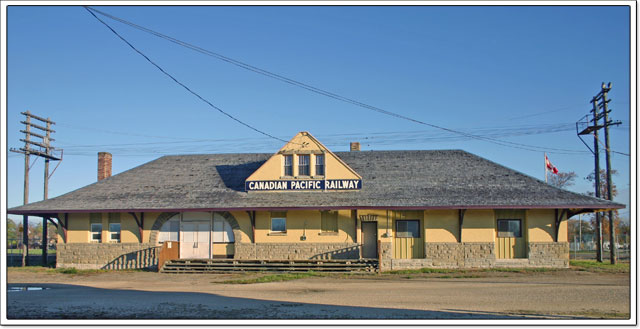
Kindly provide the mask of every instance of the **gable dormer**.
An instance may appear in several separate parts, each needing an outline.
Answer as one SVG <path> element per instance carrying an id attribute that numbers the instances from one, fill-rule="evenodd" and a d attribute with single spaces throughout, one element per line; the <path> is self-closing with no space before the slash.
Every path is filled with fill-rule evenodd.
<path id="1" fill-rule="evenodd" d="M 300 132 L 295 136 L 277 152 L 273 155 L 259 168 L 245 180 L 245 191 L 324 191 L 347 190 L 358 190 L 362 188 L 362 177 L 308 132 Z"/>

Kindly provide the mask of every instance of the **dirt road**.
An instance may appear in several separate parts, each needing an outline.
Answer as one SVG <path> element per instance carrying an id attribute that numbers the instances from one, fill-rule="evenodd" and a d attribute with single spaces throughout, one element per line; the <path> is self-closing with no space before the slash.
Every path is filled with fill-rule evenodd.
<path id="1" fill-rule="evenodd" d="M 630 311 L 629 274 L 598 273 L 571 271 L 532 273 L 489 273 L 479 277 L 463 277 L 455 278 L 427 276 L 379 275 L 316 277 L 291 281 L 250 284 L 224 284 L 219 282 L 236 278 L 247 278 L 244 274 L 217 275 L 211 274 L 181 275 L 146 272 L 114 272 L 80 275 L 21 272 L 13 273 L 9 271 L 9 286 L 35 286 L 49 288 L 41 291 L 8 292 L 8 318 L 53 318 L 150 319 L 166 318 L 185 319 L 379 319 L 476 319 L 551 318 L 555 319 L 604 317 L 625 318 Z"/>

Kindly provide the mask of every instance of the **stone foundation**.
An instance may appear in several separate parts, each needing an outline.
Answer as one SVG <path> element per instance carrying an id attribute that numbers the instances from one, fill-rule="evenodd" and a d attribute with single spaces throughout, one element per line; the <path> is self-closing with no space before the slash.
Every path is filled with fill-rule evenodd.
<path id="1" fill-rule="evenodd" d="M 528 258 L 509 260 L 510 259 L 496 260 L 495 243 L 471 242 L 461 243 L 425 243 L 425 259 L 397 259 L 383 260 L 381 270 L 415 269 L 427 267 L 440 268 L 475 268 L 504 267 L 538 267 L 567 268 L 569 264 L 569 244 L 565 242 L 528 242 Z"/>
<path id="2" fill-rule="evenodd" d="M 256 244 L 240 243 L 236 243 L 234 259 L 255 259 L 276 260 L 289 259 L 293 260 L 300 259 L 360 259 L 360 245 L 353 243 L 260 243 Z"/>
<path id="3" fill-rule="evenodd" d="M 464 242 L 462 243 L 425 243 L 426 259 L 431 260 L 432 267 L 445 268 L 484 268 L 493 266 L 495 262 L 495 243 L 471 242 Z"/>
<path id="4" fill-rule="evenodd" d="M 528 266 L 533 267 L 554 267 L 565 268 L 569 267 L 569 242 L 528 242 L 529 258 L 529 262 Z"/>
<path id="5" fill-rule="evenodd" d="M 157 258 L 158 246 L 148 243 L 72 243 L 64 244 L 60 243 L 57 245 L 56 260 L 56 267 L 65 268 L 90 269 L 132 269 L 155 268 L 157 265 Z"/>

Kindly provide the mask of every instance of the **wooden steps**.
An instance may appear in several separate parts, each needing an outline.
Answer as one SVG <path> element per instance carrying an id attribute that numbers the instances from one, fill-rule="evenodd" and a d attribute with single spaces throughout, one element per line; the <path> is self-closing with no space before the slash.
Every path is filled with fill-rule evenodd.
<path id="1" fill-rule="evenodd" d="M 241 271 L 254 272 L 266 271 L 269 272 L 305 272 L 309 271 L 322 272 L 344 272 L 367 271 L 376 271 L 379 263 L 375 260 L 245 260 L 223 259 L 179 259 L 179 260 L 166 261 L 160 272 L 165 273 L 206 273 L 229 272 Z"/>

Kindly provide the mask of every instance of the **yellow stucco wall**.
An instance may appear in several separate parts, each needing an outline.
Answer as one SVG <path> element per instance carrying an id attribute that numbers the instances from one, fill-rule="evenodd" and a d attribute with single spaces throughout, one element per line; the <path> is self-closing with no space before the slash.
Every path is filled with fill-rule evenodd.
<path id="1" fill-rule="evenodd" d="M 466 211 L 464 218 L 462 237 L 462 242 L 495 242 L 495 228 L 496 222 L 493 210 L 475 209 L 470 209 Z"/>
<path id="2" fill-rule="evenodd" d="M 424 213 L 425 222 L 424 220 L 426 241 L 429 242 L 458 242 L 458 234 L 459 227 L 458 210 L 426 210 Z"/>
<path id="3" fill-rule="evenodd" d="M 298 154 L 310 155 L 310 176 L 304 176 L 303 179 L 315 178 L 336 179 L 359 179 L 360 177 L 350 168 L 322 144 L 306 132 L 301 132 L 296 135 L 275 154 L 268 159 L 265 163 L 247 178 L 248 181 L 261 180 L 278 180 L 283 178 L 284 172 L 284 163 L 283 154 L 293 155 L 293 171 L 294 177 L 298 172 Z M 315 172 L 315 154 L 325 154 L 325 176 L 317 176 Z M 292 179 L 292 177 L 288 177 L 284 179 Z"/>
<path id="4" fill-rule="evenodd" d="M 550 209 L 532 209 L 527 211 L 527 231 L 529 242 L 553 242 L 554 238 L 554 210 Z"/>
<path id="5" fill-rule="evenodd" d="M 239 226 L 240 226 L 241 236 L 240 238 L 234 237 L 236 241 L 240 240 L 243 243 L 252 243 L 252 230 L 250 218 L 246 211 L 241 211 L 243 212 L 237 211 L 239 212 L 229 212 L 236 220 Z"/>
<path id="6" fill-rule="evenodd" d="M 356 228 L 351 210 L 338 210 L 338 234 L 321 232 L 321 213 L 317 210 L 292 210 L 287 212 L 287 234 L 270 233 L 270 211 L 256 211 L 256 243 L 309 242 L 321 242 L 332 243 L 361 241 L 361 223 L 359 219 Z M 458 226 L 458 210 L 425 210 L 422 222 L 423 231 L 426 242 L 457 242 Z M 493 242 L 495 238 L 495 218 L 493 210 L 467 210 L 465 215 L 462 236 L 462 242 Z M 532 209 L 526 211 L 526 236 L 529 242 L 554 242 L 554 219 L 555 213 L 553 209 Z M 90 213 L 73 213 L 69 215 L 68 243 L 85 243 L 90 241 Z M 382 242 L 392 242 L 394 221 L 392 211 L 367 209 L 357 211 L 357 216 L 372 214 L 377 215 L 378 239 Z M 138 243 L 138 224 L 129 213 L 120 213 L 121 243 Z M 235 238 L 245 243 L 252 243 L 252 229 L 249 215 L 244 211 L 230 212 L 239 224 L 241 239 Z M 148 242 L 151 230 L 160 213 L 145 213 L 144 220 L 143 242 Z M 559 230 L 559 242 L 566 242 L 568 237 L 566 215 L 562 220 Z M 103 243 L 108 242 L 109 215 L 103 212 L 101 219 L 103 226 Z M 58 242 L 63 244 L 62 229 L 58 228 Z M 304 233 L 306 240 L 299 239 Z M 64 220 L 64 214 L 59 215 Z M 389 237 L 384 236 L 388 231 Z"/>
<path id="7" fill-rule="evenodd" d="M 317 210 L 289 210 L 286 216 L 286 233 L 270 232 L 271 222 L 270 212 L 264 211 L 256 212 L 256 243 L 285 243 L 304 242 L 313 243 L 324 242 L 328 243 L 353 242 L 353 232 L 354 222 L 351 218 L 349 210 L 340 210 L 338 213 L 338 230 L 337 234 L 321 232 L 321 213 Z M 302 235 L 306 236 L 306 240 L 301 240 Z M 252 228 L 248 227 L 249 233 Z"/>
<path id="8" fill-rule="evenodd" d="M 532 209 L 527 211 L 528 237 L 530 242 L 553 242 L 555 235 L 555 210 L 551 209 Z M 558 236 L 558 242 L 568 242 L 568 228 L 566 216 L 563 216 L 559 229 Z"/>
<path id="9" fill-rule="evenodd" d="M 257 170 L 248 177 L 247 180 L 275 180 L 279 179 L 283 173 L 283 164 L 282 155 L 276 154 L 271 157 Z"/>

